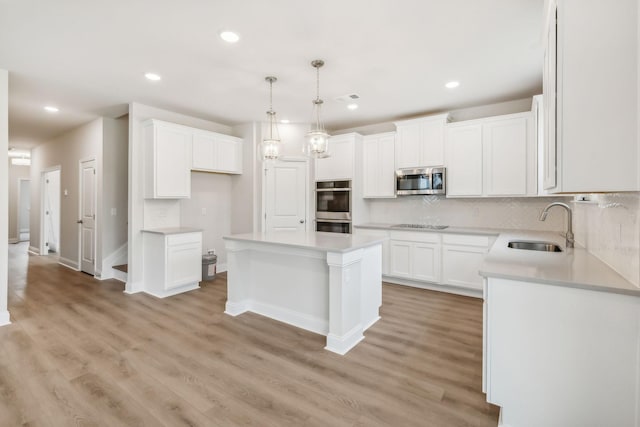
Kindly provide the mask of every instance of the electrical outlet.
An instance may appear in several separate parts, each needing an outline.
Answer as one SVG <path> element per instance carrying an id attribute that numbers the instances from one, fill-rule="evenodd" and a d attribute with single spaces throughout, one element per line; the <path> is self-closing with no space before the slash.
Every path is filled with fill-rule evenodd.
<path id="1" fill-rule="evenodd" d="M 111 216 L 116 216 L 117 214 L 117 208 L 111 208 Z"/>
<path id="2" fill-rule="evenodd" d="M 207 210 L 204 206 L 202 209 L 201 207 L 201 215 L 204 216 L 207 214 Z"/>

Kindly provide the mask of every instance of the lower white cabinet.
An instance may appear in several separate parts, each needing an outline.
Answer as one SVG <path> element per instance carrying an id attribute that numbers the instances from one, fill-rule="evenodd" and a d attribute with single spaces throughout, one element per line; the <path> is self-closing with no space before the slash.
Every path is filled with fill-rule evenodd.
<path id="1" fill-rule="evenodd" d="M 494 239 L 484 235 L 480 236 L 451 234 L 443 234 L 442 257 L 442 283 L 446 285 L 450 285 L 478 290 L 482 290 L 482 278 L 478 273 L 487 252 Z"/>
<path id="2" fill-rule="evenodd" d="M 144 280 L 146 292 L 158 297 L 165 297 L 197 288 L 201 280 L 202 232 L 198 231 L 170 234 L 160 231 L 145 231 L 144 236 Z"/>
<path id="3" fill-rule="evenodd" d="M 421 281 L 434 282 L 440 282 L 440 235 L 436 233 L 410 232 L 398 231 L 391 231 L 389 245 L 389 276 L 393 276 L 398 277 Z"/>

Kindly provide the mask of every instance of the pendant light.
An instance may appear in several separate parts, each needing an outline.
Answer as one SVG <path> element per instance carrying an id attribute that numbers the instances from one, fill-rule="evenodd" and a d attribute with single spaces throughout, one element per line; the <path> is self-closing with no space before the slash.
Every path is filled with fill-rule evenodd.
<path id="1" fill-rule="evenodd" d="M 263 161 L 271 161 L 275 160 L 279 157 L 280 143 L 279 135 L 277 126 L 276 113 L 273 109 L 272 104 L 272 89 L 273 83 L 277 81 L 277 78 L 272 76 L 265 77 L 265 81 L 269 82 L 270 88 L 270 102 L 269 111 L 267 111 L 267 117 L 269 124 L 269 136 L 263 140 L 261 144 L 261 153 Z"/>
<path id="2" fill-rule="evenodd" d="M 324 64 L 324 60 L 315 60 L 310 63 L 316 69 L 317 79 L 317 97 L 312 101 L 313 105 L 313 118 L 310 130 L 306 135 L 306 142 L 303 151 L 307 156 L 315 158 L 325 158 L 330 156 L 329 149 L 329 139 L 330 135 L 325 131 L 320 119 L 320 112 L 323 102 L 319 95 L 319 70 Z"/>

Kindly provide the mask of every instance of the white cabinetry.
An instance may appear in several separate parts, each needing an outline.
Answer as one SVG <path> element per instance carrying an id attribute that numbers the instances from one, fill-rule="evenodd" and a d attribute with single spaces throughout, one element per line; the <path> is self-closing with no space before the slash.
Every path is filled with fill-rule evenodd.
<path id="1" fill-rule="evenodd" d="M 460 122 L 447 125 L 447 156 L 446 160 L 447 172 L 447 195 L 452 196 L 537 196 L 537 159 L 535 133 L 535 125 L 532 113 L 527 112 L 464 122 Z"/>
<path id="2" fill-rule="evenodd" d="M 206 131 L 196 130 L 193 135 L 193 148 L 192 169 L 201 171 L 240 174 L 242 173 L 242 139 L 226 135 Z"/>
<path id="3" fill-rule="evenodd" d="M 446 174 L 447 195 L 452 196 L 482 196 L 482 128 L 480 124 L 465 124 L 457 123 L 447 126 L 447 138 L 446 142 L 447 152 L 446 158 L 447 176 Z"/>
<path id="4" fill-rule="evenodd" d="M 202 233 L 201 231 L 171 234 L 166 234 L 161 232 L 145 231 L 144 236 L 144 279 L 146 292 L 158 297 L 165 297 L 197 288 L 201 278 Z"/>
<path id="5" fill-rule="evenodd" d="M 329 145 L 330 157 L 315 160 L 315 171 L 316 181 L 331 180 L 353 180 L 355 173 L 355 149 L 356 145 L 363 137 L 355 132 L 343 135 L 331 136 Z"/>
<path id="6" fill-rule="evenodd" d="M 408 279 L 438 283 L 440 282 L 440 259 L 441 255 L 440 244 L 440 235 L 437 233 L 391 231 L 389 245 L 389 276 L 393 276 Z"/>
<path id="7" fill-rule="evenodd" d="M 482 278 L 478 273 L 484 259 L 484 257 L 495 238 L 491 238 L 485 235 L 473 235 L 443 234 L 442 239 L 443 246 L 442 247 L 442 283 L 446 285 L 450 285 L 478 290 L 482 290 Z"/>
<path id="8" fill-rule="evenodd" d="M 391 198 L 395 197 L 395 162 L 394 160 L 395 132 L 364 136 L 362 145 L 363 179 L 363 198 Z"/>
<path id="9" fill-rule="evenodd" d="M 190 128 L 156 120 L 148 120 L 143 125 L 144 157 L 144 197 L 155 199 L 170 199 L 189 198 L 191 186 L 190 176 L 191 160 L 191 145 L 192 133 Z"/>
<path id="10" fill-rule="evenodd" d="M 354 228 L 353 233 L 355 235 L 363 235 L 376 237 L 384 239 L 382 246 L 382 275 L 389 275 L 389 231 L 385 230 L 372 229 L 358 228 Z"/>
<path id="11" fill-rule="evenodd" d="M 501 426 L 638 426 L 637 406 L 640 399 L 638 361 L 640 357 L 640 331 L 639 327 L 640 297 L 553 285 L 488 277 L 484 294 L 484 371 L 483 380 L 488 402 L 501 406 Z"/>
<path id="12" fill-rule="evenodd" d="M 395 122 L 397 130 L 396 153 L 396 168 L 400 168 L 434 166 L 440 166 L 444 164 L 444 128 L 449 118 L 448 114 L 438 115 L 403 121 Z"/>
<path id="13" fill-rule="evenodd" d="M 550 0 L 545 34 L 547 39 L 543 83 L 545 127 L 544 179 L 545 189 L 558 193 L 573 193 L 635 191 L 639 190 L 638 155 L 638 80 L 637 63 L 639 54 L 637 29 L 638 25 L 637 0 L 620 0 L 615 2 L 570 0 Z"/>

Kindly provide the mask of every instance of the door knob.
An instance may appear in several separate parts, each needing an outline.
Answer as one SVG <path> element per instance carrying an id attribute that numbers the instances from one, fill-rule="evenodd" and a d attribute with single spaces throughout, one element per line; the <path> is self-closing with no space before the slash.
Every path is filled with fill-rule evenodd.
<path id="1" fill-rule="evenodd" d="M 300 221 L 299 219 L 299 223 L 302 224 L 305 222 L 302 218 Z"/>
<path id="2" fill-rule="evenodd" d="M 83 220 L 81 219 L 76 221 L 78 222 L 76 223 L 80 224 L 83 224 Z"/>

